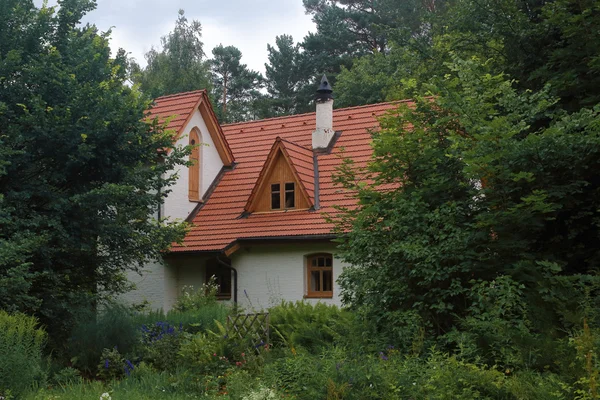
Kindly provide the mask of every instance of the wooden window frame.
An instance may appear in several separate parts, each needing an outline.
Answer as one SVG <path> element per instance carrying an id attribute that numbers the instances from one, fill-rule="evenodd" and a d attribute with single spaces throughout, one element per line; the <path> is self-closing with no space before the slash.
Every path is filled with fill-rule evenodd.
<path id="1" fill-rule="evenodd" d="M 201 163 L 202 165 L 201 143 L 201 133 L 195 128 L 189 133 L 189 143 L 191 146 L 195 146 L 189 156 L 189 161 L 194 163 L 188 167 L 188 198 L 190 202 L 201 202 L 202 172 Z M 195 186 L 197 190 L 192 190 Z"/>
<path id="2" fill-rule="evenodd" d="M 296 200 L 297 189 L 298 186 L 296 182 L 292 181 L 283 181 L 279 182 L 269 182 L 270 192 L 270 211 L 279 211 L 292 210 L 296 209 L 297 198 Z M 273 208 L 273 202 L 272 197 L 274 192 L 272 185 L 279 185 L 279 208 Z M 291 192 L 293 196 L 293 207 L 286 207 L 286 193 Z M 291 191 L 286 189 L 286 184 L 292 184 L 295 186 Z"/>
<path id="3" fill-rule="evenodd" d="M 334 280 L 333 277 L 333 255 L 329 253 L 319 253 L 317 254 L 312 254 L 306 257 L 306 293 L 305 298 L 333 298 L 333 293 Z M 331 280 L 330 284 L 331 290 L 329 291 L 320 290 L 316 291 L 311 290 L 311 277 L 313 271 L 320 271 L 320 277 L 321 287 L 324 279 L 323 274 L 324 271 L 330 271 Z M 318 266 L 318 258 L 324 258 L 325 260 L 322 266 Z M 316 266 L 311 265 L 313 260 L 317 260 Z M 327 259 L 330 259 L 330 265 L 327 267 Z"/>

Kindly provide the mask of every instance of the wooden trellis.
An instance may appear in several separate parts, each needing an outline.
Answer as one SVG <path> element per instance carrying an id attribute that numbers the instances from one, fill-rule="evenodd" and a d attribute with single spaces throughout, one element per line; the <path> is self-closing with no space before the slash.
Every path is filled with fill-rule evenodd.
<path id="1" fill-rule="evenodd" d="M 269 313 L 251 313 L 249 314 L 239 314 L 235 316 L 228 316 L 227 321 L 227 335 L 230 337 L 236 337 L 243 340 L 251 340 L 256 347 L 262 344 L 269 344 Z"/>

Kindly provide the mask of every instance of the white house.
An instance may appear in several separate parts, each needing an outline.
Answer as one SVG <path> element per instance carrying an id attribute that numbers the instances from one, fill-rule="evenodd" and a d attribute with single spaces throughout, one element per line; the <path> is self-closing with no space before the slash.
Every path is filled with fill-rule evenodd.
<path id="1" fill-rule="evenodd" d="M 335 205 L 352 205 L 355 201 L 332 183 L 332 176 L 343 157 L 351 157 L 358 165 L 364 165 L 372 155 L 370 132 L 378 127 L 377 117 L 397 107 L 397 102 L 333 110 L 331 88 L 324 77 L 316 96 L 317 112 L 220 126 L 217 122 L 205 91 L 190 92 L 157 98 L 150 113 L 162 120 L 170 118 L 168 127 L 176 132 L 178 145 L 202 143 L 191 155 L 195 165 L 178 170 L 179 177 L 161 211 L 161 215 L 188 220 L 194 225 L 181 245 L 175 245 L 165 257 L 165 262 L 148 265 L 142 276 L 132 274 L 129 278 L 138 288 L 125 297 L 130 301 L 137 302 L 147 299 L 154 308 L 170 309 L 184 285 L 198 286 L 214 275 L 220 285 L 219 297 L 253 309 L 265 308 L 282 300 L 307 300 L 340 304 L 339 288 L 335 282 L 345 265 L 337 257 L 331 226 L 323 215 L 336 213 Z"/>

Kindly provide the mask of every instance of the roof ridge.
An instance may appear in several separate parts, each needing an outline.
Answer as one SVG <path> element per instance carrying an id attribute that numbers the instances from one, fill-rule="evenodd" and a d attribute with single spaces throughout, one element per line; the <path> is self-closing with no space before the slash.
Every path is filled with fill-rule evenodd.
<path id="1" fill-rule="evenodd" d="M 279 141 L 285 142 L 292 145 L 302 148 L 302 149 L 311 151 L 313 150 L 309 148 L 301 145 L 297 143 L 291 141 L 283 138 L 280 138 L 279 136 L 277 137 L 281 140 Z"/>
<path id="2" fill-rule="evenodd" d="M 285 119 L 289 119 L 289 118 L 305 116 L 317 113 L 314 111 L 311 112 L 275 117 L 254 120 L 244 121 L 226 124 L 222 124 L 223 127 L 230 127 L 232 126 L 246 124 Z M 337 111 L 343 111 L 357 109 L 372 107 L 386 105 L 390 105 L 411 102 L 414 100 L 412 99 L 404 99 L 402 100 L 397 100 L 385 102 L 375 103 L 365 105 L 357 106 L 346 107 L 342 108 L 334 109 L 334 113 Z"/>
<path id="3" fill-rule="evenodd" d="M 160 96 L 154 99 L 154 102 L 159 99 L 164 99 L 176 97 L 180 97 L 193 94 L 205 92 L 207 93 L 207 89 L 200 89 L 196 90 L 177 93 L 168 95 Z"/>

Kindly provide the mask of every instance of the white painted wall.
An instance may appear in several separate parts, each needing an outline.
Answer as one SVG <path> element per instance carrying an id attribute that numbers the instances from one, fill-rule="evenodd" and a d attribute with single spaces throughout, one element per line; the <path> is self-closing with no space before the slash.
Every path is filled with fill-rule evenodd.
<path id="1" fill-rule="evenodd" d="M 201 198 L 222 169 L 223 164 L 205 123 L 199 111 L 197 109 L 184 129 L 181 136 L 175 145 L 181 148 L 189 144 L 189 134 L 194 127 L 199 128 L 201 135 L 200 140 L 203 144 L 199 149 L 202 162 L 201 171 Z M 177 170 L 178 178 L 175 184 L 169 188 L 171 191 L 164 204 L 162 209 L 163 215 L 172 219 L 185 219 L 198 203 L 189 201 L 188 196 L 188 168 L 184 166 L 180 166 Z"/>
<path id="2" fill-rule="evenodd" d="M 128 303 L 140 303 L 145 300 L 149 301 L 153 309 L 162 308 L 166 311 L 171 308 L 180 292 L 182 285 L 178 281 L 180 265 L 164 266 L 160 261 L 154 261 L 145 266 L 141 276 L 134 272 L 128 272 L 127 279 L 136 286 L 136 290 L 122 295 L 120 299 Z M 203 144 L 199 149 L 202 162 L 201 171 L 201 197 L 205 193 L 222 168 L 223 164 L 205 123 L 199 111 L 196 110 L 175 146 L 186 146 L 189 142 L 189 134 L 194 127 L 199 128 L 201 136 L 200 140 Z M 178 178 L 175 184 L 170 187 L 171 191 L 161 208 L 161 216 L 173 219 L 185 219 L 198 203 L 190 202 L 188 196 L 188 167 L 182 166 L 177 169 Z M 198 280 L 194 278 L 190 284 L 195 284 Z M 197 273 L 203 277 L 204 271 Z"/>
<path id="3" fill-rule="evenodd" d="M 154 261 L 149 263 L 143 268 L 141 275 L 132 271 L 128 271 L 127 278 L 137 289 L 121 295 L 120 299 L 129 304 L 139 304 L 148 300 L 151 309 L 168 309 L 173 304 L 176 294 L 173 289 L 176 284 L 176 276 L 174 269 L 164 264 L 160 261 Z"/>
<path id="4" fill-rule="evenodd" d="M 279 304 L 282 300 L 293 301 L 303 300 L 306 292 L 306 256 L 316 253 L 330 253 L 334 255 L 333 262 L 334 286 L 332 299 L 305 299 L 309 302 L 321 302 L 329 304 L 342 305 L 339 296 L 340 291 L 337 280 L 343 268 L 347 265 L 335 257 L 336 251 L 334 245 L 329 243 L 319 244 L 294 244 L 259 246 L 254 246 L 240 249 L 232 255 L 232 266 L 238 270 L 238 298 L 239 304 L 249 310 L 261 310 Z"/>

